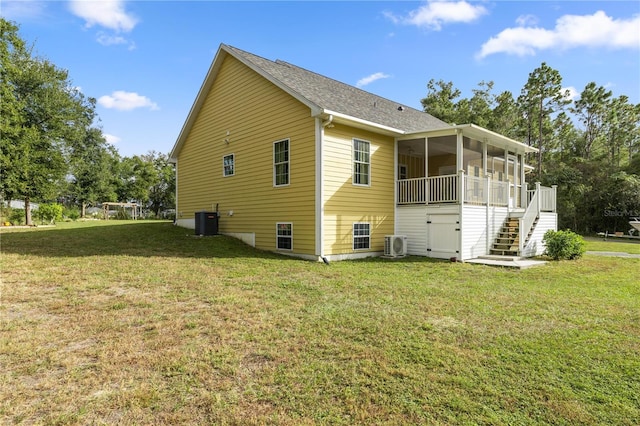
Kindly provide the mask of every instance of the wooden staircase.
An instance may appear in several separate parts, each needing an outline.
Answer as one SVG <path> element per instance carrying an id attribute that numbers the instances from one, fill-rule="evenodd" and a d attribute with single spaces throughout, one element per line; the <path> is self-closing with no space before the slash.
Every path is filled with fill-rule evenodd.
<path id="1" fill-rule="evenodd" d="M 519 250 L 519 219 L 516 217 L 507 217 L 490 250 L 490 255 L 507 256 L 520 256 L 521 254 Z M 525 244 L 528 242 L 538 221 L 538 218 L 536 218 L 530 231 L 525 240 Z"/>

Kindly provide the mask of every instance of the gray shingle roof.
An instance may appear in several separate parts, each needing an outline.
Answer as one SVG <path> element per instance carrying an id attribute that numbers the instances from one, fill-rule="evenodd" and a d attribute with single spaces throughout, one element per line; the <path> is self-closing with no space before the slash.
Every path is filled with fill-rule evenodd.
<path id="1" fill-rule="evenodd" d="M 449 127 L 448 124 L 424 112 L 417 110 L 338 81 L 304 69 L 280 60 L 272 61 L 228 45 L 223 45 L 226 50 L 245 61 L 247 61 L 303 98 L 323 109 L 332 111 L 370 122 L 404 131 L 409 133 Z"/>

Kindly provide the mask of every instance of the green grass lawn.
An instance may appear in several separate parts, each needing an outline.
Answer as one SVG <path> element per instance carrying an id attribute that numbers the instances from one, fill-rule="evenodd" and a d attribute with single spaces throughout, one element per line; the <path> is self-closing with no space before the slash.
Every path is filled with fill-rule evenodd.
<path id="1" fill-rule="evenodd" d="M 640 240 L 618 239 L 614 237 L 610 237 L 605 240 L 603 237 L 589 237 L 585 238 L 587 250 L 592 251 L 626 252 L 632 254 L 640 254 Z"/>
<path id="2" fill-rule="evenodd" d="M 59 225 L 55 228 L 2 232 L 0 328 L 0 424 L 283 424 L 351 424 L 635 425 L 640 424 L 640 259 L 586 256 L 578 261 L 552 262 L 542 267 L 519 271 L 411 257 L 394 261 L 375 259 L 324 264 L 293 259 L 255 250 L 224 236 L 197 238 L 192 232 L 164 222 L 90 222 Z"/>

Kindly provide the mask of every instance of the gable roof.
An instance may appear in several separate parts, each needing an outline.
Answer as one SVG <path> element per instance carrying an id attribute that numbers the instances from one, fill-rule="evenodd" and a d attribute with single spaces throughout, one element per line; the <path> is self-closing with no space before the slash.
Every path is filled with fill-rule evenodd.
<path id="1" fill-rule="evenodd" d="M 226 55 L 231 55 L 310 108 L 312 116 L 325 116 L 332 115 L 344 121 L 375 127 L 387 133 L 400 135 L 450 127 L 448 124 L 426 113 L 299 67 L 280 60 L 272 61 L 228 45 L 221 44 L 172 151 L 170 157 L 174 161 L 189 131 Z"/>
<path id="2" fill-rule="evenodd" d="M 398 130 L 402 133 L 410 133 L 446 127 L 446 123 L 429 114 L 373 94 L 355 87 L 321 75 L 281 60 L 272 61 L 230 46 L 222 45 L 236 55 L 253 64 L 283 84 L 292 91 L 321 108 L 326 112 L 333 112 L 357 119 L 363 120 L 386 127 Z"/>

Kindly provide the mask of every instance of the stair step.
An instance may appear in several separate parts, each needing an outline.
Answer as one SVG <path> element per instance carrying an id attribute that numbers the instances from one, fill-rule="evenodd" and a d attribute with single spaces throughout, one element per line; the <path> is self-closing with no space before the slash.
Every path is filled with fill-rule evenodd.
<path id="1" fill-rule="evenodd" d="M 518 218 L 509 217 L 505 220 L 490 250 L 490 255 L 497 256 L 511 256 L 515 257 L 519 256 L 519 252 L 520 222 Z M 527 242 L 530 236 L 530 234 L 526 240 Z"/>
<path id="2" fill-rule="evenodd" d="M 523 258 L 519 256 L 515 255 L 486 255 L 484 256 L 480 256 L 477 258 L 481 259 L 492 260 L 511 261 L 515 261 L 522 260 Z"/>
<path id="3" fill-rule="evenodd" d="M 516 251 L 510 250 L 499 250 L 491 249 L 489 254 L 496 256 L 512 256 L 517 257 L 518 255 L 517 249 Z"/>

